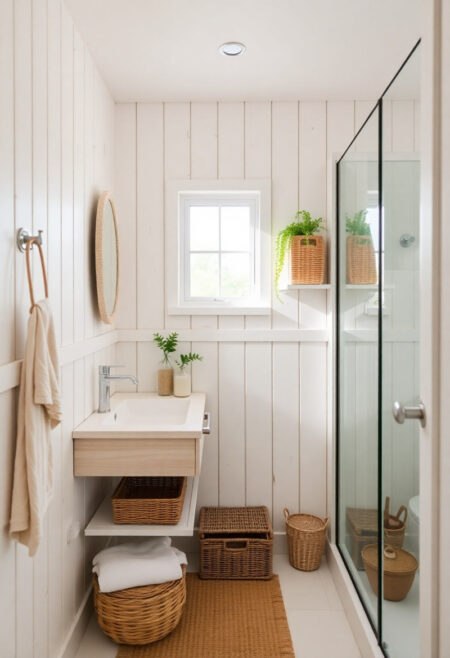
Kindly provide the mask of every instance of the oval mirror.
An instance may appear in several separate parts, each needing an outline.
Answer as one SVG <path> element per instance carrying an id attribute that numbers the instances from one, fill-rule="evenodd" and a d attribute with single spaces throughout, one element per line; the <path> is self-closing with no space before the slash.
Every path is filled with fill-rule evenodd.
<path id="1" fill-rule="evenodd" d="M 119 275 L 119 256 L 117 222 L 114 204 L 108 192 L 103 192 L 100 197 L 97 206 L 95 240 L 95 258 L 97 291 L 99 311 L 102 321 L 106 323 L 112 323 L 117 304 Z"/>

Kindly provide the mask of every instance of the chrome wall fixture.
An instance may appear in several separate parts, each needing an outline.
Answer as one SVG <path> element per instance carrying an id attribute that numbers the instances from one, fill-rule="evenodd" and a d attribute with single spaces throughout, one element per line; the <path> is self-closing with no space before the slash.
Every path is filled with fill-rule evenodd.
<path id="1" fill-rule="evenodd" d="M 25 252 L 26 244 L 31 240 L 36 243 L 42 246 L 43 242 L 42 236 L 43 234 L 43 230 L 38 230 L 38 235 L 36 236 L 31 235 L 26 229 L 20 228 L 17 232 L 16 243 L 18 248 L 22 253 Z"/>
<path id="2" fill-rule="evenodd" d="M 415 241 L 415 237 L 413 235 L 406 233 L 405 233 L 400 236 L 399 240 L 400 244 L 403 248 L 407 248 L 411 246 Z"/>

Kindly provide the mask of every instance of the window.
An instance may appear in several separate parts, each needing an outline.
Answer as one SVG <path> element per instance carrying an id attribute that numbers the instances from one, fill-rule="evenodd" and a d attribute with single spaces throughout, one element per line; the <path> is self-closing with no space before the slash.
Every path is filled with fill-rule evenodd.
<path id="1" fill-rule="evenodd" d="M 170 313 L 259 313 L 266 313 L 269 309 L 270 285 L 270 221 L 268 211 L 268 185 L 251 181 L 235 183 L 220 181 L 210 181 L 200 187 L 198 182 L 190 181 L 183 184 L 175 181 L 169 186 L 167 210 L 168 226 L 174 228 L 168 245 L 169 269 L 168 304 Z"/>

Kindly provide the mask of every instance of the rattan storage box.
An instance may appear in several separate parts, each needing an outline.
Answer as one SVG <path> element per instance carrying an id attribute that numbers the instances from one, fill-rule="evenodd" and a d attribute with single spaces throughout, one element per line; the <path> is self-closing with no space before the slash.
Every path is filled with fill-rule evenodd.
<path id="1" fill-rule="evenodd" d="M 113 522 L 117 524 L 151 524 L 172 525 L 178 523 L 182 512 L 186 488 L 186 477 L 126 477 L 121 480 L 112 497 Z"/>
<path id="2" fill-rule="evenodd" d="M 200 577 L 206 579 L 270 579 L 272 575 L 273 539 L 272 529 L 267 507 L 205 507 L 200 510 L 199 532 L 200 542 Z"/>

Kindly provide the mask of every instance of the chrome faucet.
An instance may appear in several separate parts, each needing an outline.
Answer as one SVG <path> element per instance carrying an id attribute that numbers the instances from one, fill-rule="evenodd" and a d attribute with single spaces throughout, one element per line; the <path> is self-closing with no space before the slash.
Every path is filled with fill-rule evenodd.
<path id="1" fill-rule="evenodd" d="M 124 367 L 122 366 L 117 366 L 99 365 L 99 402 L 98 413 L 105 413 L 110 411 L 110 380 L 129 380 L 138 385 L 138 379 L 132 375 L 111 375 L 111 368 L 116 367 Z"/>

